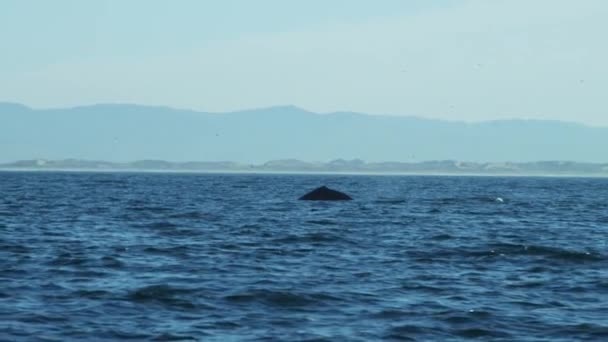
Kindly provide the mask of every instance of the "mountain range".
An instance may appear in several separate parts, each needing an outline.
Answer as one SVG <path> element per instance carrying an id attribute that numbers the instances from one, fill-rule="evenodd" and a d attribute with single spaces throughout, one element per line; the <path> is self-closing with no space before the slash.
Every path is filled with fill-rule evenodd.
<path id="1" fill-rule="evenodd" d="M 472 123 L 427 119 L 410 116 L 373 115 L 349 112 L 315 113 L 292 106 L 283 106 L 223 113 L 212 113 L 170 108 L 124 104 L 108 104 L 56 109 L 33 109 L 20 104 L 0 103 L 0 163 L 9 163 L 25 159 L 61 160 L 68 159 L 125 162 L 136 160 L 168 160 L 174 162 L 201 161 L 230 161 L 246 164 L 262 164 L 268 161 L 295 159 L 312 162 L 327 162 L 333 160 L 364 160 L 371 163 L 388 162 L 417 162 L 439 160 L 458 160 L 476 163 L 489 163 L 551 161 L 603 163 L 608 161 L 605 151 L 608 146 L 608 127 L 593 127 L 569 122 L 532 120 L 507 120 Z"/>
<path id="2" fill-rule="evenodd" d="M 449 160 L 443 161 L 431 161 L 414 163 L 402 162 L 389 162 L 369 163 L 358 159 L 354 160 L 346 160 L 340 159 L 327 162 L 308 162 L 292 159 L 271 161 L 261 164 L 247 164 L 231 162 L 171 162 L 160 160 L 142 160 L 131 162 L 121 163 L 102 161 L 67 159 L 65 160 L 23 160 L 10 163 L 0 164 L 0 171 L 4 170 L 75 171 L 167 171 L 198 172 L 274 172 L 343 173 L 414 174 L 482 175 L 515 175 L 594 176 L 608 177 L 608 164 L 551 161 L 520 163 L 485 163 L 463 162 Z"/>

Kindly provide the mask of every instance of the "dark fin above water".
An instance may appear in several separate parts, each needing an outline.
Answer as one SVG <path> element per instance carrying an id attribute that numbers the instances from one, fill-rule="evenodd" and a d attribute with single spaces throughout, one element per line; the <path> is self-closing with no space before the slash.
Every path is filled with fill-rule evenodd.
<path id="1" fill-rule="evenodd" d="M 352 198 L 346 194 L 335 190 L 330 189 L 325 186 L 322 186 L 310 192 L 299 198 L 299 200 L 305 200 L 328 201 L 352 200 Z"/>

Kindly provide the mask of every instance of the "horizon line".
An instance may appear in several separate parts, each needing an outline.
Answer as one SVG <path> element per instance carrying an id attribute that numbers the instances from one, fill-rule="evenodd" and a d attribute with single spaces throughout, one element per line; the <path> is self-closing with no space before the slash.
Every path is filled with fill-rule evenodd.
<path id="1" fill-rule="evenodd" d="M 442 163 L 449 162 L 465 164 L 474 164 L 478 165 L 491 164 L 502 164 L 504 165 L 515 164 L 556 163 L 561 164 L 579 164 L 608 165 L 608 161 L 599 162 L 549 159 L 530 161 L 476 161 L 452 159 L 434 159 L 415 161 L 398 161 L 394 160 L 376 161 L 368 161 L 358 158 L 349 159 L 341 158 L 332 159 L 327 161 L 316 161 L 304 160 L 293 158 L 273 159 L 262 162 L 253 163 L 230 160 L 193 160 L 181 161 L 145 158 L 126 161 L 116 161 L 96 159 L 76 158 L 62 158 L 58 159 L 36 158 L 31 158 L 27 159 L 20 159 L 7 162 L 0 162 L 0 166 L 13 164 L 21 162 L 65 162 L 69 161 L 86 162 L 94 162 L 114 164 L 127 164 L 141 162 L 158 162 L 174 164 L 203 163 L 230 163 L 243 166 L 263 166 L 269 163 L 276 162 L 297 162 L 310 164 L 323 165 L 331 164 L 336 162 L 357 163 L 365 165 L 382 164 L 407 164 Z"/>

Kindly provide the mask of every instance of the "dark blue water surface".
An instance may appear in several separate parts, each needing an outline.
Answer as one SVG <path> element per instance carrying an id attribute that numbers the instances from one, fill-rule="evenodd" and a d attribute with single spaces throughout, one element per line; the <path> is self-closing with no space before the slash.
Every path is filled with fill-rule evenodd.
<path id="1" fill-rule="evenodd" d="M 608 340 L 608 179 L 389 176 L 84 173 L 0 173 L 0 340 L 162 340 L 229 341 L 233 340 L 342 341 L 399 340 L 462 340 L 471 338 L 511 341 Z M 306 202 L 296 198 L 321 184 L 342 190 L 356 199 L 349 202 Z"/>

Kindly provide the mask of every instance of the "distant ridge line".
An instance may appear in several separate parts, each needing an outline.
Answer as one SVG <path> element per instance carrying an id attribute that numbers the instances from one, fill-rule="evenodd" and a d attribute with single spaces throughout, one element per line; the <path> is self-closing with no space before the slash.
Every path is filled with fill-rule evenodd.
<path id="1" fill-rule="evenodd" d="M 403 118 L 441 122 L 472 124 L 481 124 L 511 122 L 546 123 L 558 123 L 572 125 L 578 125 L 593 128 L 608 128 L 608 126 L 596 125 L 590 125 L 582 122 L 550 119 L 522 118 L 515 117 L 499 119 L 467 121 L 468 120 L 434 118 L 412 115 L 385 113 L 369 113 L 347 110 L 340 110 L 325 112 L 315 112 L 296 105 L 279 105 L 221 111 L 209 111 L 189 108 L 175 107 L 164 105 L 148 105 L 126 102 L 105 102 L 59 107 L 33 107 L 18 102 L 4 101 L 0 101 L 0 115 L 4 111 L 11 109 L 19 109 L 27 111 L 51 111 L 58 112 L 63 111 L 102 108 L 124 109 L 133 108 L 145 110 L 166 110 L 172 112 L 181 112 L 188 113 L 229 115 L 234 114 L 284 111 L 293 113 L 295 112 L 322 116 L 333 115 L 349 115 L 375 117 Z"/>
<path id="2" fill-rule="evenodd" d="M 608 129 L 558 121 L 526 120 L 506 120 L 471 123 L 405 116 L 374 115 L 345 112 L 319 114 L 291 106 L 283 106 L 225 113 L 216 113 L 148 106 L 116 104 L 103 104 L 65 109 L 32 109 L 18 104 L 0 103 L 0 163 L 7 163 L 26 158 L 45 158 L 49 160 L 72 158 L 107 161 L 129 161 L 145 159 L 168 160 L 231 160 L 259 166 L 271 161 L 293 158 L 303 161 L 346 159 L 359 159 L 379 164 L 384 161 L 410 162 L 451 160 L 475 162 L 481 164 L 485 162 L 534 162 L 540 160 L 564 160 L 585 163 L 604 163 L 606 158 L 605 148 L 608 144 Z M 349 169 L 376 169 L 379 165 L 349 165 Z M 308 169 L 333 169 L 339 166 L 299 165 Z M 464 164 L 449 169 L 458 170 L 469 167 Z M 398 164 L 397 170 L 412 169 Z M 274 164 L 273 168 L 288 166 Z"/>
<path id="3" fill-rule="evenodd" d="M 393 173 L 416 174 L 468 174 L 491 175 L 502 174 L 521 175 L 587 175 L 608 176 L 608 163 L 587 163 L 563 161 L 515 162 L 493 163 L 464 162 L 451 160 L 415 162 L 375 162 L 369 163 L 359 159 L 348 160 L 338 159 L 327 162 L 310 162 L 291 159 L 275 160 L 260 164 L 248 164 L 229 161 L 207 161 L 173 162 L 161 160 L 141 160 L 130 162 L 117 162 L 71 159 L 55 160 L 34 159 L 30 160 L 22 160 L 11 163 L 0 164 L 0 170 L 70 170 L 115 171 L 127 170 L 144 171 L 158 171 L 211 172 L 215 171 L 240 172 L 296 172 L 361 173 Z"/>

